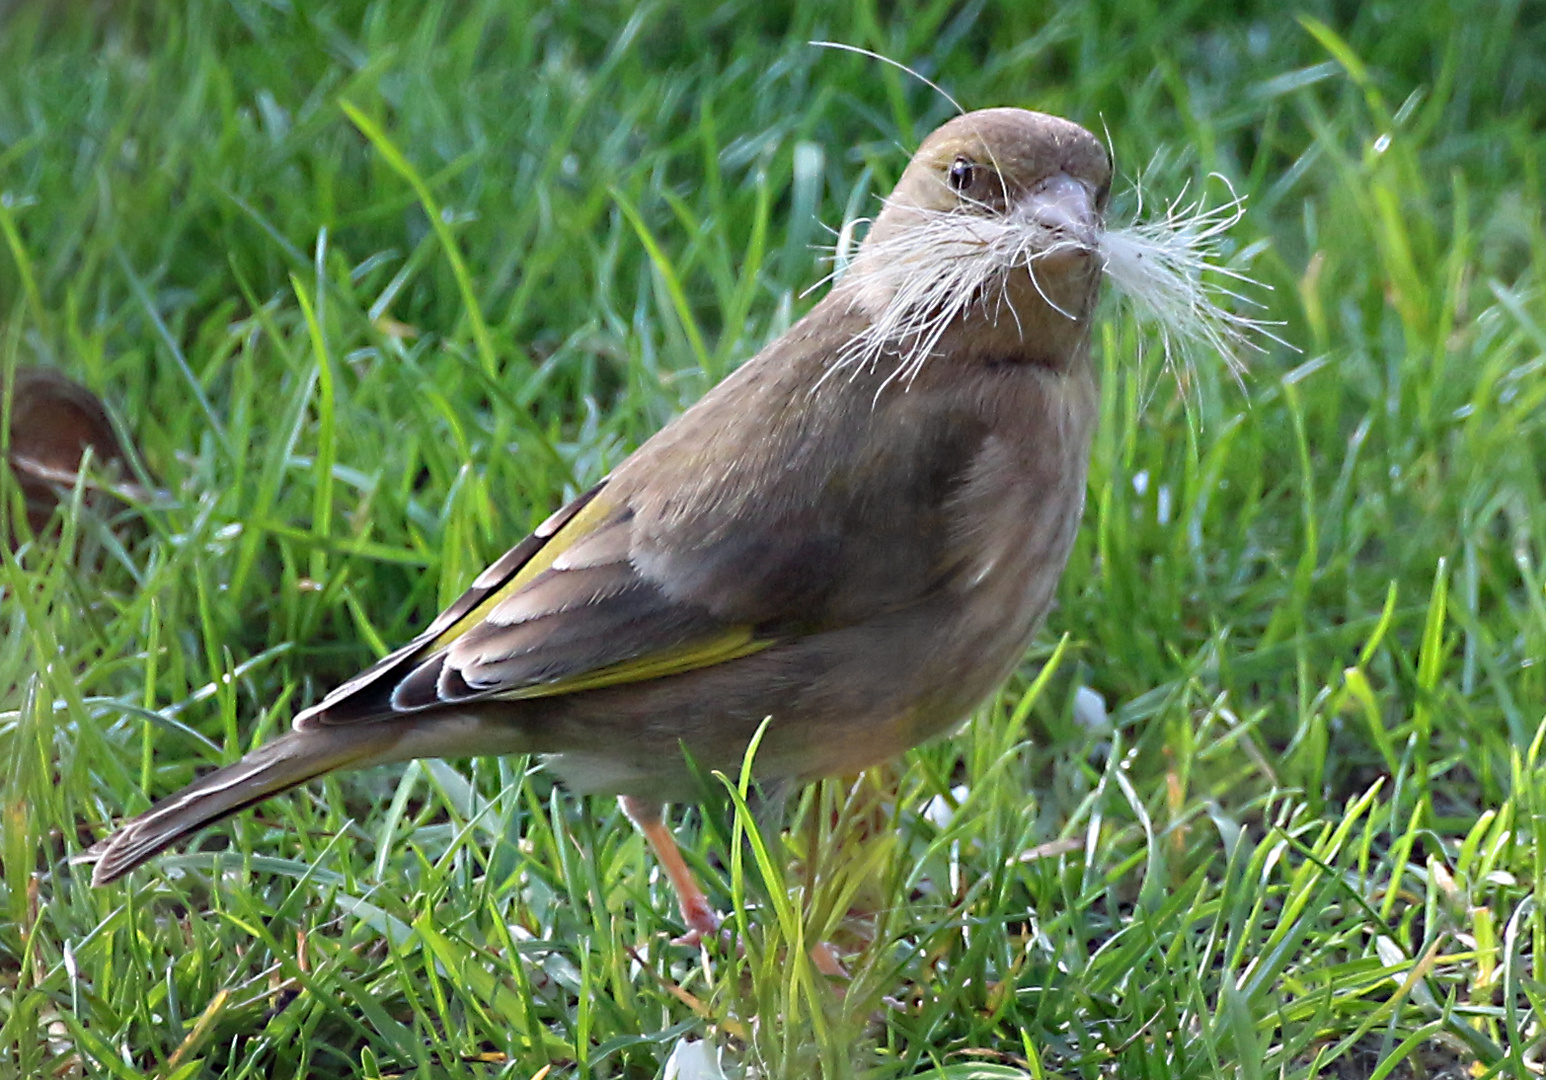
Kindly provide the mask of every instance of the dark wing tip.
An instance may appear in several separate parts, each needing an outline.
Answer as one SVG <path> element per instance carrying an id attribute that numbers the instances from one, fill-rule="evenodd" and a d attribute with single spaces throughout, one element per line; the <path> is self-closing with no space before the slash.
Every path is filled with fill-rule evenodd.
<path id="1" fill-rule="evenodd" d="M 297 714 L 292 725 L 299 731 L 374 721 L 447 703 L 436 689 L 446 650 L 436 647 L 437 641 L 518 573 L 545 545 L 552 536 L 595 499 L 607 482 L 603 480 L 558 510 L 533 532 L 492 563 L 458 599 L 441 612 L 420 635 L 328 693 L 322 700 Z M 464 696 L 474 693 L 468 687 Z"/>
<path id="2" fill-rule="evenodd" d="M 175 840 L 176 836 L 167 837 L 163 843 L 145 842 L 138 821 L 131 821 L 71 860 L 73 865 L 93 865 L 91 884 L 94 888 L 104 886 L 123 877 L 147 861 Z"/>
<path id="3" fill-rule="evenodd" d="M 423 661 L 393 686 L 389 701 L 391 709 L 397 712 L 410 712 L 422 710 L 442 703 L 438 690 L 439 677 L 445 662 L 445 652 L 441 651 Z"/>

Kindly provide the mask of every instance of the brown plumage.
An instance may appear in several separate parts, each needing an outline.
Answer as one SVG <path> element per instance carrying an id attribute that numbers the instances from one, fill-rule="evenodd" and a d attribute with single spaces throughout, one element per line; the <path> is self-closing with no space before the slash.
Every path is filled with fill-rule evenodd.
<path id="1" fill-rule="evenodd" d="M 998 108 L 956 117 L 923 142 L 846 274 L 805 318 L 651 439 L 604 480 L 496 562 L 420 636 L 296 717 L 293 732 L 199 781 L 123 827 L 101 846 L 93 881 L 110 882 L 200 826 L 333 769 L 425 756 L 540 753 L 574 790 L 619 794 L 672 870 L 688 921 L 705 930 L 712 918 L 659 822 L 660 803 L 696 794 L 682 747 L 703 767 L 736 769 L 757 727 L 771 718 L 755 764 L 764 779 L 795 781 L 868 767 L 953 726 L 994 690 L 1019 661 L 1051 602 L 1081 515 L 1097 392 L 1087 342 L 1102 271 L 1096 247 L 1111 169 L 1104 149 L 1087 131 L 1063 119 Z"/>

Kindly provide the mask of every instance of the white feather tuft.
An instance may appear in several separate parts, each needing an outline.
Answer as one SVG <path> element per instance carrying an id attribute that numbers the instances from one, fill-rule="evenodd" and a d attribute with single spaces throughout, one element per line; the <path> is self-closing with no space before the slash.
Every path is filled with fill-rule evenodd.
<path id="1" fill-rule="evenodd" d="M 1238 379 L 1245 369 L 1242 352 L 1263 350 L 1258 339 L 1264 337 L 1284 344 L 1270 328 L 1279 325 L 1239 313 L 1232 301 L 1260 308 L 1260 304 L 1217 280 L 1219 276 L 1241 285 L 1271 290 L 1268 286 L 1223 263 L 1222 238 L 1243 217 L 1245 200 L 1222 175 L 1214 174 L 1229 191 L 1229 198 L 1216 207 L 1206 208 L 1201 199 L 1186 203 L 1186 191 L 1173 200 L 1159 219 L 1103 230 L 1097 243 L 1108 279 L 1140 318 L 1158 325 L 1167 366 L 1173 367 L 1177 350 L 1189 361 L 1199 347 L 1221 355 Z"/>
<path id="2" fill-rule="evenodd" d="M 880 388 L 881 392 L 895 381 L 908 386 L 934 352 L 946 330 L 971 307 L 985 307 L 998 316 L 1018 317 L 1004 299 L 1007 276 L 1016 269 L 1025 268 L 1036 283 L 1036 261 L 1072 249 L 1090 249 L 1084 242 L 1021 214 L 986 214 L 964 207 L 948 211 L 908 210 L 916 220 L 879 243 L 871 244 L 851 269 L 887 299 L 868 327 L 849 342 L 822 380 L 846 370 L 853 376 L 888 355 L 898 357 L 895 367 Z M 835 278 L 846 266 L 840 248 L 839 271 L 828 277 Z M 1043 294 L 1049 305 L 1058 306 Z"/>
<path id="3" fill-rule="evenodd" d="M 1159 219 L 1099 230 L 1081 238 L 1023 212 L 984 212 L 985 207 L 964 205 L 949 211 L 908 210 L 910 223 L 852 258 L 854 222 L 846 223 L 837 240 L 833 272 L 816 284 L 858 274 L 856 296 L 863 289 L 885 299 L 865 330 L 848 343 L 821 381 L 846 372 L 850 378 L 886 359 L 895 365 L 881 386 L 910 385 L 937 348 L 946 330 L 972 307 L 990 312 L 992 317 L 1018 318 L 1004 298 L 1010 273 L 1024 268 L 1037 286 L 1037 261 L 1070 250 L 1095 250 L 1105 274 L 1141 320 L 1157 325 L 1166 365 L 1185 378 L 1178 356 L 1189 365 L 1200 348 L 1218 352 L 1238 379 L 1245 369 L 1242 352 L 1263 350 L 1258 338 L 1283 342 L 1269 329 L 1276 324 L 1239 313 L 1235 305 L 1261 306 L 1217 279 L 1255 288 L 1269 288 L 1224 262 L 1223 237 L 1244 215 L 1244 199 L 1224 180 L 1230 198 L 1212 209 L 1179 195 Z M 1043 291 L 1043 300 L 1060 310 Z"/>

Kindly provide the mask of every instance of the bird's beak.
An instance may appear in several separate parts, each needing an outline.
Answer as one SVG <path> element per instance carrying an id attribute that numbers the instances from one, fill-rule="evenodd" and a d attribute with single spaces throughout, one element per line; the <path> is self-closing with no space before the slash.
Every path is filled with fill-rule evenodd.
<path id="1" fill-rule="evenodd" d="M 1071 249 L 1082 254 L 1095 250 L 1099 220 L 1095 207 L 1095 195 L 1086 183 L 1060 172 L 1041 181 L 1019 202 L 1018 211 L 1023 219 L 1047 228 L 1058 237 L 1051 247 L 1058 250 L 1066 242 Z"/>

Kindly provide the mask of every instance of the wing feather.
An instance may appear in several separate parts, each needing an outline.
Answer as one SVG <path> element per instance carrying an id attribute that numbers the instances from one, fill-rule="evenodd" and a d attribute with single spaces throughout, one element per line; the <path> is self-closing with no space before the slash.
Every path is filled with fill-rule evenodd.
<path id="1" fill-rule="evenodd" d="M 602 481 L 558 510 L 480 574 L 466 592 L 439 614 L 421 634 L 332 690 L 321 701 L 297 714 L 292 725 L 297 729 L 365 721 L 396 711 L 388 702 L 397 676 L 411 669 L 436 640 L 525 568 L 559 530 L 587 508 L 602 490 L 607 481 Z"/>
<path id="2" fill-rule="evenodd" d="M 633 512 L 607 498 L 603 483 L 572 502 L 478 576 L 472 588 L 438 616 L 425 632 L 297 717 L 296 727 L 354 723 L 480 700 L 512 700 L 548 696 L 677 673 L 754 652 L 770 643 L 745 626 L 730 624 L 701 605 L 674 599 L 642 573 L 631 559 Z"/>

